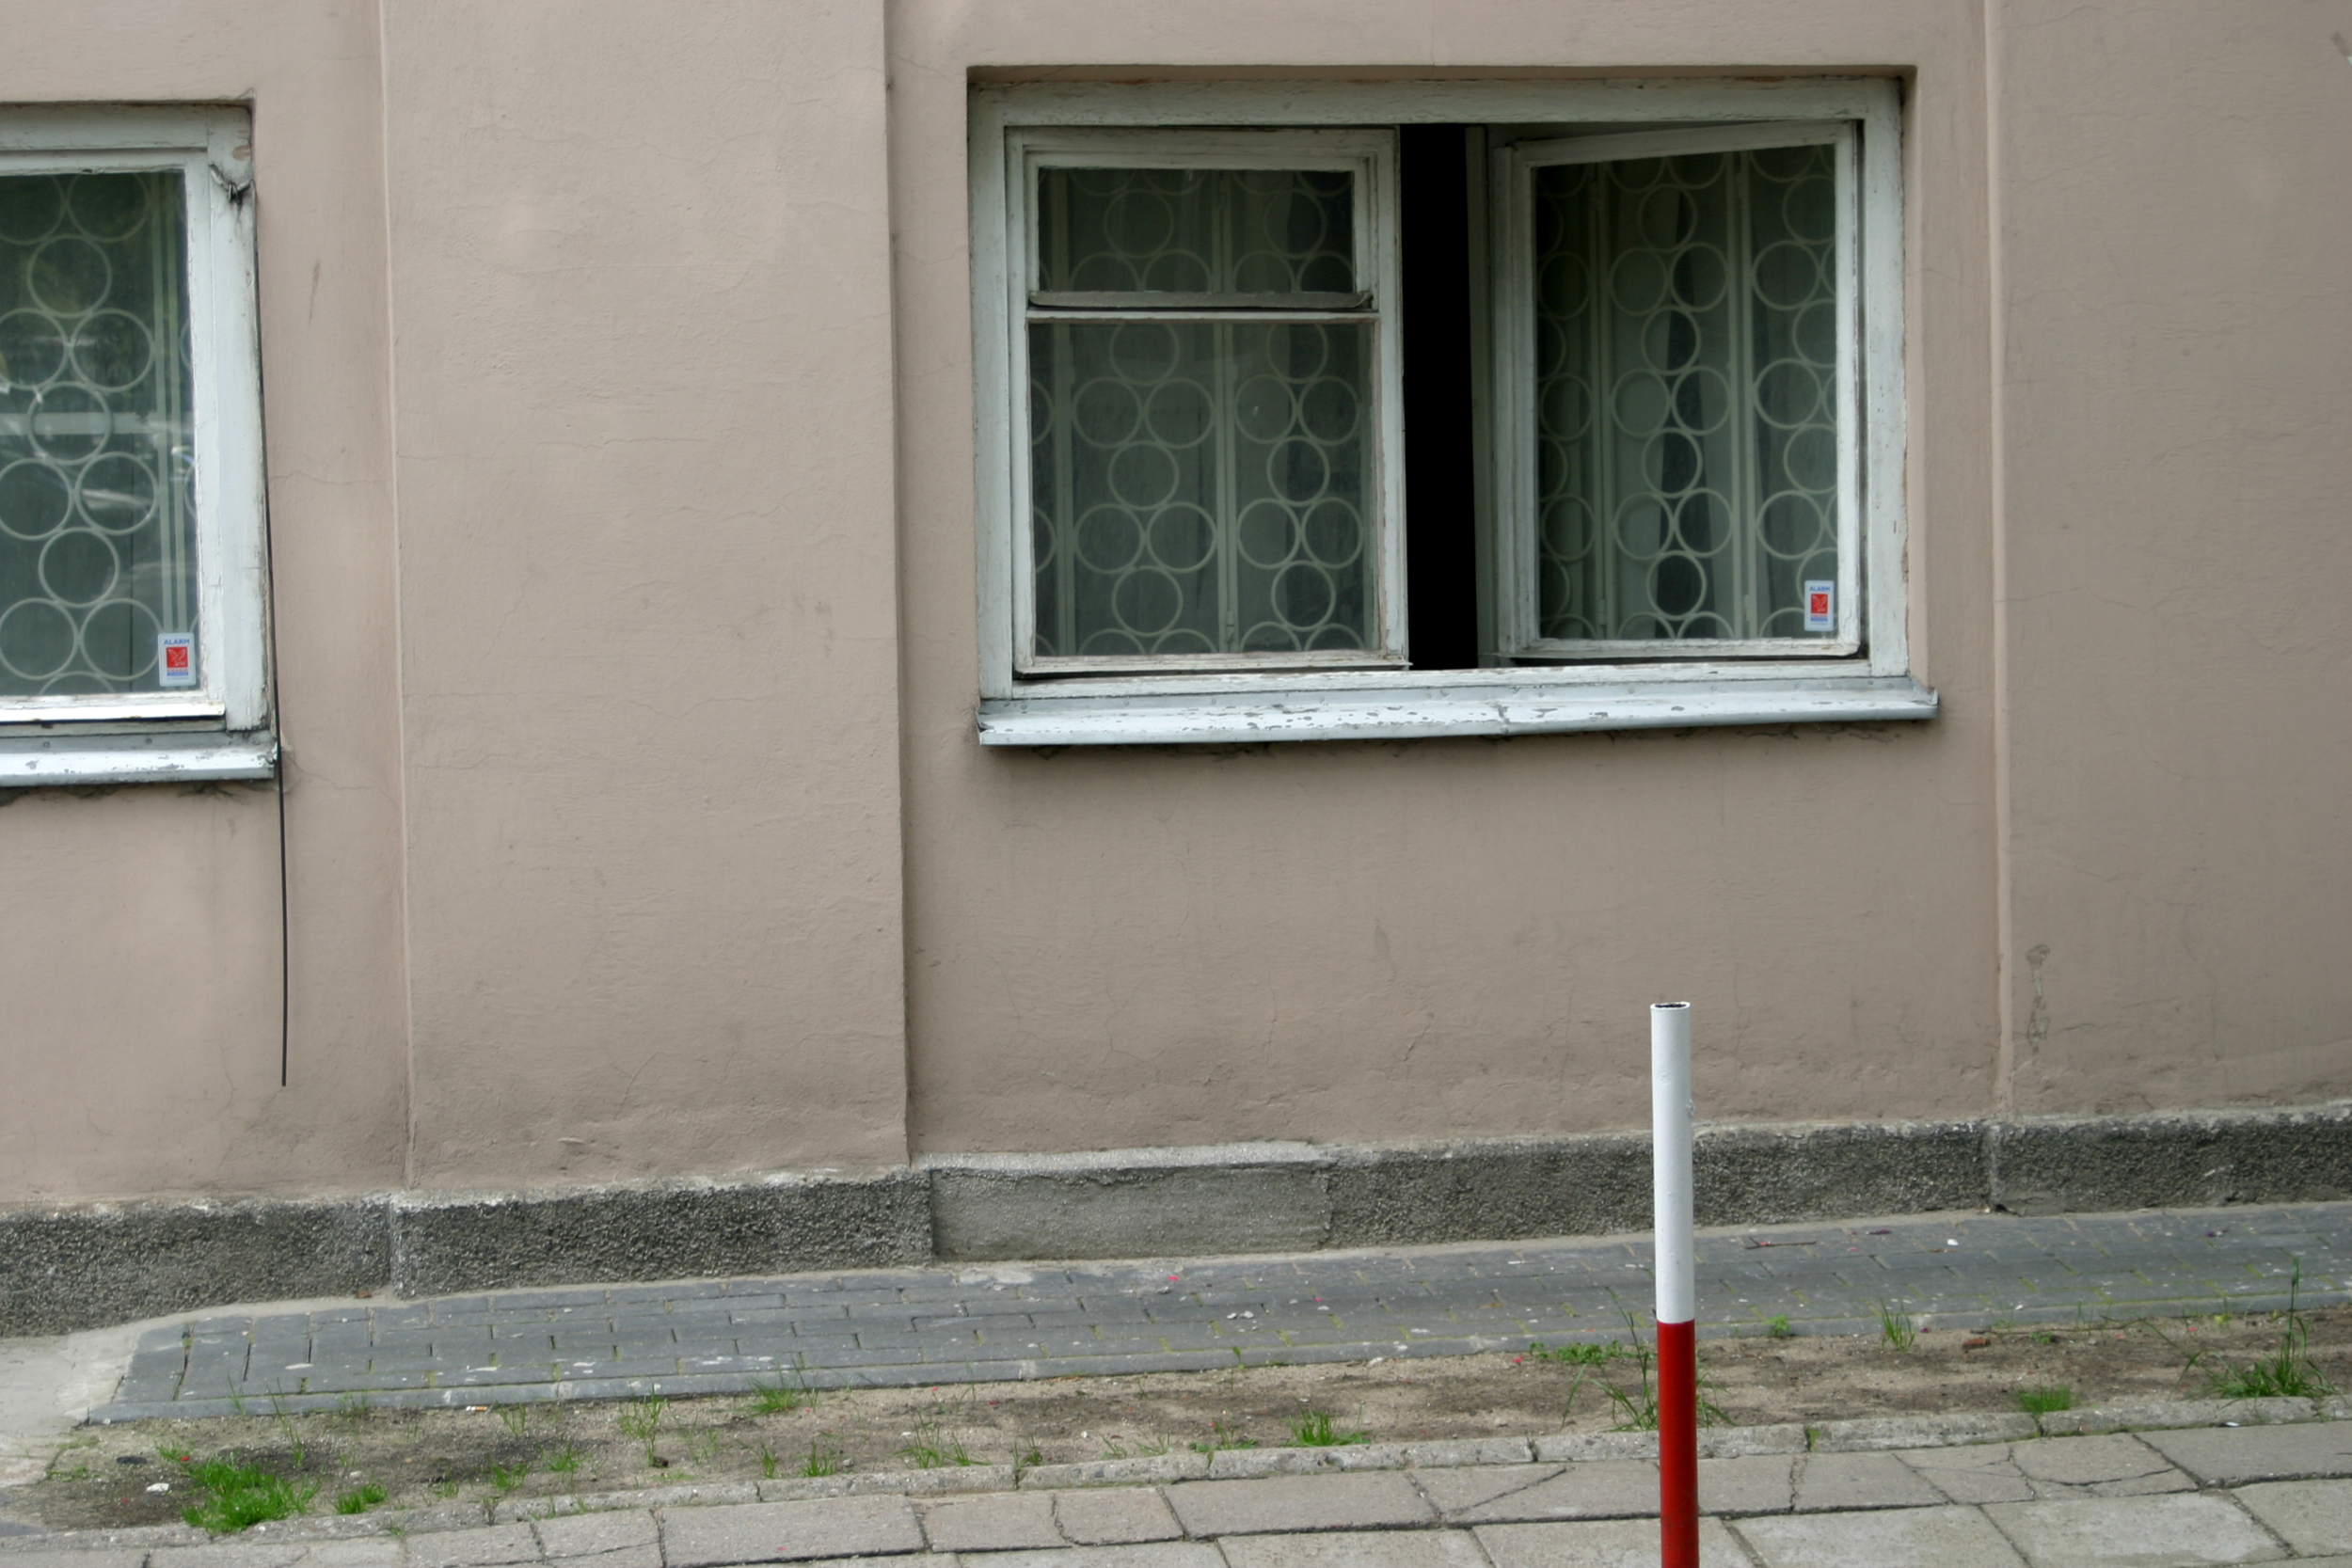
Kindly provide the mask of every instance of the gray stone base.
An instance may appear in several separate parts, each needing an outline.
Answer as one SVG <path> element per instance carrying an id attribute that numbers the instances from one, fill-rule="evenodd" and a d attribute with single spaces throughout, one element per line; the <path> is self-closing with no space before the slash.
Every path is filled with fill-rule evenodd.
<path id="1" fill-rule="evenodd" d="M 229 1303 L 387 1291 L 407 1297 L 518 1287 L 1038 1258 L 1175 1257 L 1597 1234 L 1648 1227 L 1649 1151 L 1645 1134 L 1356 1145 L 1267 1144 L 1066 1155 L 939 1156 L 883 1172 L 786 1175 L 728 1182 L 669 1181 L 506 1194 L 405 1194 L 360 1198 L 117 1204 L 0 1211 L 0 1335 L 56 1333 Z M 1699 1222 L 1722 1227 L 1995 1206 L 2029 1213 L 2334 1200 L 2352 1195 L 2352 1102 L 2296 1109 L 2038 1120 L 1724 1127 L 1702 1131 L 1696 1148 Z"/>

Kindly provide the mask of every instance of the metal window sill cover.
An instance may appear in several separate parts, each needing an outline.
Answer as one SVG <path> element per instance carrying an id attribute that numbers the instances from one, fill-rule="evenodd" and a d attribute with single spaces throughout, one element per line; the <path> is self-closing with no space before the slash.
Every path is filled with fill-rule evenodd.
<path id="1" fill-rule="evenodd" d="M 68 734 L 0 735 L 0 788 L 210 782 L 267 779 L 276 772 L 279 744 L 271 732 L 226 733 L 215 730 L 122 734 Z"/>
<path id="2" fill-rule="evenodd" d="M 979 740 L 986 745 L 1041 747 L 1418 738 L 1756 724 L 1869 722 L 1929 720 L 1938 711 L 1938 694 L 1909 677 L 1851 677 L 1794 681 L 1736 680 L 1622 684 L 1404 685 L 1342 690 L 1074 696 L 1026 695 L 981 701 L 977 715 Z"/>

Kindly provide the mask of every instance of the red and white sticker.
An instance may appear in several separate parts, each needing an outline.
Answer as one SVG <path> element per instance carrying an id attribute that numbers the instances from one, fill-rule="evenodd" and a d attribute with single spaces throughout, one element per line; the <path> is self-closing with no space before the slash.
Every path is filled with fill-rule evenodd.
<path id="1" fill-rule="evenodd" d="M 1836 586 L 1834 580 L 1815 579 L 1804 583 L 1804 629 L 1809 632 L 1835 630 L 1836 626 Z"/>
<path id="2" fill-rule="evenodd" d="M 159 633 L 157 640 L 157 685 L 166 688 L 186 688 L 197 686 L 194 634 L 186 632 Z"/>

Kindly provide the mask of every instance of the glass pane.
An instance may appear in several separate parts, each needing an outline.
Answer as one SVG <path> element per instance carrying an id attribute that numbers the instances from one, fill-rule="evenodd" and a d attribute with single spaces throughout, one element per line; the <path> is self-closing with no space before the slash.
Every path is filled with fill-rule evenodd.
<path id="1" fill-rule="evenodd" d="M 1352 175 L 1343 171 L 1232 170 L 1047 167 L 1039 174 L 1039 288 L 1054 292 L 1152 292 L 1236 293 L 1344 293 L 1358 289 L 1354 261 Z"/>
<path id="2" fill-rule="evenodd" d="M 1372 639 L 1371 323 L 1136 322 L 1121 324 L 1039 324 L 1030 327 L 1037 652 L 1043 657 L 1235 654 L 1364 649 Z"/>
<path id="3" fill-rule="evenodd" d="M 184 238 L 180 174 L 161 172 L 0 177 L 0 695 L 140 692 L 193 684 L 194 662 L 180 680 L 159 674 L 158 635 L 197 630 Z"/>
<path id="4" fill-rule="evenodd" d="M 1535 174 L 1538 602 L 1541 635 L 1564 640 L 1689 640 L 1831 637 L 1825 600 L 1807 617 L 1806 585 L 1836 581 L 1838 562 L 1836 204 L 1833 149 L 1818 146 L 1538 168 Z"/>

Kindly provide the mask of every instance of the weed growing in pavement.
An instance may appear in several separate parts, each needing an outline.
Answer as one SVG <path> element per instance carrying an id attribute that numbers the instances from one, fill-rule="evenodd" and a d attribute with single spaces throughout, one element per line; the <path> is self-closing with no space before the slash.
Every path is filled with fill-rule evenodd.
<path id="1" fill-rule="evenodd" d="M 1787 1315 L 1776 1315 L 1766 1321 L 1765 1326 L 1767 1337 L 1775 1339 L 1793 1338 L 1795 1333 Z"/>
<path id="2" fill-rule="evenodd" d="M 1613 1429 L 1619 1431 L 1656 1431 L 1659 1424 L 1657 1399 L 1651 1376 L 1656 1355 L 1649 1344 L 1637 1341 L 1631 1353 L 1639 1367 L 1638 1394 L 1605 1383 L 1601 1387 L 1620 1417 Z M 1700 1393 L 1695 1396 L 1697 1420 L 1701 1426 L 1731 1424 L 1727 1415 Z M 1699 1391 L 1712 1385 L 1703 1374 L 1695 1378 Z"/>
<path id="3" fill-rule="evenodd" d="M 338 1492 L 334 1499 L 334 1510 L 339 1514 L 362 1514 L 371 1507 L 384 1502 L 389 1495 L 385 1488 L 373 1482 Z"/>
<path id="4" fill-rule="evenodd" d="M 510 1493 L 519 1486 L 527 1477 L 532 1467 L 529 1461 L 516 1464 L 512 1468 L 493 1463 L 490 1468 L 490 1480 L 493 1486 L 501 1495 Z"/>
<path id="5" fill-rule="evenodd" d="M 1623 1344 L 1614 1341 L 1549 1347 L 1541 1341 L 1534 1341 L 1528 1347 L 1528 1355 L 1563 1364 L 1587 1367 L 1599 1365 L 1625 1355 L 1628 1351 Z"/>
<path id="6" fill-rule="evenodd" d="M 531 1417 L 531 1408 L 526 1403 L 502 1404 L 495 1408 L 497 1415 L 511 1435 L 518 1440 L 527 1436 Z"/>
<path id="7" fill-rule="evenodd" d="M 811 1396 L 803 1379 L 796 1386 L 780 1379 L 773 1382 L 754 1381 L 751 1386 L 748 1405 L 749 1413 L 757 1416 L 790 1414 L 811 1403 Z"/>
<path id="8" fill-rule="evenodd" d="M 580 1465 L 582 1457 L 576 1445 L 567 1440 L 560 1449 L 547 1459 L 547 1465 L 551 1472 L 567 1475 L 577 1472 Z"/>
<path id="9" fill-rule="evenodd" d="M 809 1478 L 820 1478 L 836 1474 L 843 1468 L 844 1461 L 839 1449 L 813 1440 L 801 1471 L 802 1476 Z"/>
<path id="10" fill-rule="evenodd" d="M 763 1479 L 772 1480 L 777 1478 L 778 1470 L 778 1460 L 772 1446 L 762 1442 L 757 1449 Z"/>
<path id="11" fill-rule="evenodd" d="M 660 1426 L 667 1408 L 667 1401 L 656 1396 L 643 1396 L 631 1400 L 617 1413 L 616 1420 L 624 1434 L 642 1444 L 647 1464 L 654 1465 L 657 1461 L 656 1446 Z"/>
<path id="12" fill-rule="evenodd" d="M 364 1393 L 347 1393 L 339 1397 L 334 1414 L 337 1418 L 355 1424 L 366 1421 L 373 1414 L 369 1396 Z"/>
<path id="13" fill-rule="evenodd" d="M 2040 1387 L 2024 1387 L 2014 1391 L 2015 1402 L 2025 1413 L 2035 1417 L 2072 1409 L 2074 1405 L 2074 1395 L 2070 1388 L 2060 1386 Z"/>
<path id="14" fill-rule="evenodd" d="M 2294 1259 L 2285 1330 L 2276 1355 L 2247 1364 L 2227 1364 L 2209 1375 L 2206 1391 L 2210 1397 L 2236 1399 L 2277 1397 L 2320 1398 L 2335 1394 L 2335 1386 L 2313 1367 L 2308 1356 L 2309 1327 L 2298 1307 L 2300 1259 Z"/>
<path id="15" fill-rule="evenodd" d="M 199 1463 L 185 1463 L 186 1478 L 199 1489 L 203 1499 L 182 1510 L 184 1522 L 214 1534 L 236 1533 L 258 1524 L 287 1518 L 306 1511 L 318 1488 L 297 1486 L 290 1480 L 238 1462 L 232 1454 Z"/>
<path id="16" fill-rule="evenodd" d="M 922 1469 L 972 1465 L 977 1463 L 969 1453 L 961 1441 L 952 1435 L 943 1435 L 936 1418 L 918 1419 L 910 1443 L 896 1451 L 898 1457 L 905 1458 L 913 1467 Z"/>
<path id="17" fill-rule="evenodd" d="M 1041 1449 L 1032 1438 L 1027 1441 L 1025 1447 L 1016 1440 L 1011 1459 L 1016 1483 L 1025 1472 L 1043 1464 Z"/>
<path id="18" fill-rule="evenodd" d="M 1881 1302 L 1874 1307 L 1881 1325 L 1883 1341 L 1896 1350 L 1908 1351 L 1915 1347 L 1917 1334 L 1916 1324 L 1911 1316 L 1895 1311 L 1889 1304 Z"/>
<path id="19" fill-rule="evenodd" d="M 1222 1449 L 1255 1449 L 1257 1442 L 1241 1434 L 1236 1428 L 1230 1428 L 1221 1420 L 1212 1420 L 1212 1437 L 1206 1441 L 1194 1441 L 1187 1444 L 1190 1450 L 1210 1454 Z"/>
<path id="20" fill-rule="evenodd" d="M 1345 1431 L 1336 1428 L 1330 1413 L 1310 1409 L 1291 1419 L 1290 1428 L 1295 1446 L 1303 1447 L 1333 1447 L 1364 1444 L 1370 1440 L 1365 1431 Z"/>

